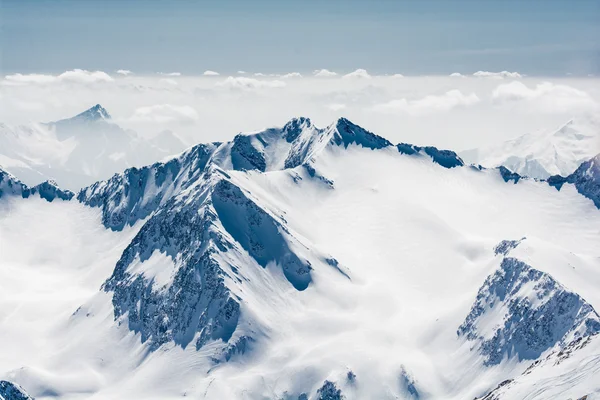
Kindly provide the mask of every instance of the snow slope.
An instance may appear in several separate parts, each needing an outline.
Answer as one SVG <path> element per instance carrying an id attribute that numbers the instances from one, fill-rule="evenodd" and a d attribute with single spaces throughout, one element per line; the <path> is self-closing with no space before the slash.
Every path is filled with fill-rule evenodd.
<path id="1" fill-rule="evenodd" d="M 600 397 L 600 340 L 597 311 L 600 307 L 600 212 L 591 199 L 580 194 L 575 183 L 563 183 L 560 188 L 530 179 L 510 179 L 500 170 L 465 167 L 456 153 L 405 144 L 396 146 L 342 118 L 322 130 L 300 117 L 279 128 L 237 137 L 231 142 L 199 145 L 166 162 L 129 170 L 80 191 L 76 201 L 47 203 L 35 198 L 6 198 L 0 202 L 0 322 L 0 378 L 17 383 L 35 398 L 96 399 L 165 399 L 185 397 L 215 399 L 471 399 L 488 395 L 503 399 Z"/>
<path id="2" fill-rule="evenodd" d="M 558 129 L 529 133 L 495 146 L 464 151 L 459 154 L 468 162 L 480 164 L 486 167 L 496 167 L 501 165 L 523 176 L 544 179 L 554 175 L 570 175 L 584 161 L 600 153 L 600 138 L 598 124 L 585 120 L 570 120 Z"/>
<path id="3" fill-rule="evenodd" d="M 101 105 L 97 105 L 71 118 L 48 123 L 35 123 L 27 125 L 11 126 L 0 123 L 0 164 L 31 186 L 44 180 L 53 179 L 68 189 L 77 190 L 99 179 L 104 179 L 130 166 L 146 164 L 181 151 L 185 146 L 171 132 L 164 132 L 153 139 L 144 139 L 132 131 L 124 130 L 112 121 L 110 114 Z"/>

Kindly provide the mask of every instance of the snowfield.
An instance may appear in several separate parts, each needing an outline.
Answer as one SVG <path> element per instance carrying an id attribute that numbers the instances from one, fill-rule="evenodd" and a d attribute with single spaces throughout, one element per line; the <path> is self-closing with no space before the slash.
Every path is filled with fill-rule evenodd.
<path id="1" fill-rule="evenodd" d="M 465 166 L 455 153 L 404 145 L 398 147 L 342 118 L 324 129 L 315 128 L 307 119 L 294 119 L 284 127 L 236 137 L 232 142 L 195 146 L 171 160 L 120 174 L 82 190 L 75 200 L 48 202 L 36 197 L 5 196 L 0 199 L 0 378 L 16 383 L 35 399 L 342 399 L 555 399 L 600 398 L 600 211 L 586 193 L 599 181 L 590 167 L 585 194 L 570 180 L 558 188 L 534 179 L 506 180 L 499 170 Z"/>

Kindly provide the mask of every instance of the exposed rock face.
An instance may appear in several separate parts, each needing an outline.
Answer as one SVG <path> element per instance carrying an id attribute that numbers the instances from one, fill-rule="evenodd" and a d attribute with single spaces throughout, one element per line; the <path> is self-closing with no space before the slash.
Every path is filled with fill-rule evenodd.
<path id="1" fill-rule="evenodd" d="M 147 217 L 173 196 L 198 182 L 204 172 L 210 158 L 218 144 L 200 144 L 183 153 L 179 157 L 172 159 L 165 163 L 158 163 L 142 168 L 131 168 L 120 174 L 116 174 L 107 181 L 101 181 L 81 190 L 76 198 L 81 202 L 92 207 L 102 207 L 102 224 L 114 230 L 121 230 L 127 225 L 132 225 L 136 222 Z"/>
<path id="2" fill-rule="evenodd" d="M 485 365 L 497 365 L 505 358 L 536 359 L 547 350 L 557 345 L 562 346 L 575 339 L 600 332 L 600 318 L 592 306 L 577 294 L 568 290 L 550 276 L 514 258 L 507 257 L 502 260 L 500 269 L 488 277 L 480 290 L 468 316 L 458 330 L 458 335 L 478 343 L 478 349 L 485 358 Z"/>
<path id="3" fill-rule="evenodd" d="M 317 400 L 343 400 L 344 398 L 341 391 L 333 382 L 326 380 L 321 388 L 318 389 L 317 394 Z"/>
<path id="4" fill-rule="evenodd" d="M 30 188 L 18 179 L 9 173 L 0 169 L 0 199 L 4 196 L 18 196 L 23 198 L 27 198 L 33 195 L 37 195 L 49 202 L 51 202 L 55 199 L 65 200 L 67 201 L 73 199 L 74 193 L 70 191 L 61 189 L 52 181 L 46 181 L 40 184 Z"/>
<path id="5" fill-rule="evenodd" d="M 465 165 L 464 164 L 463 160 L 454 152 L 450 150 L 441 150 L 431 146 L 422 147 L 405 143 L 401 143 L 396 146 L 400 154 L 413 155 L 427 155 L 436 163 L 446 168 L 452 168 Z"/>
<path id="6" fill-rule="evenodd" d="M 12 382 L 1 380 L 0 383 L 0 400 L 33 400 L 33 398 L 26 393 L 20 386 Z"/>
<path id="7" fill-rule="evenodd" d="M 242 311 L 243 300 L 230 285 L 242 286 L 249 280 L 246 272 L 273 263 L 282 269 L 283 275 L 296 290 L 305 290 L 311 282 L 312 263 L 294 251 L 299 244 L 280 218 L 273 215 L 253 200 L 240 188 L 230 181 L 227 174 L 212 166 L 201 179 L 199 184 L 165 202 L 144 224 L 118 262 L 112 275 L 102 287 L 113 294 L 115 320 L 126 320 L 130 329 L 141 333 L 142 341 L 149 341 L 154 348 L 171 341 L 185 348 L 192 340 L 198 349 L 210 340 L 220 340 L 224 343 L 229 342 L 237 327 Z M 156 253 L 162 253 L 172 260 L 172 275 L 161 278 L 153 272 L 148 261 Z M 239 338 L 228 348 L 224 348 L 224 360 L 245 349 L 254 341 L 252 337 Z M 330 260 L 323 257 L 319 260 L 322 265 L 339 269 L 336 263 L 333 267 Z"/>
<path id="8" fill-rule="evenodd" d="M 558 175 L 548 178 L 547 183 L 560 190 L 565 183 L 573 184 L 579 193 L 593 201 L 596 207 L 600 209 L 600 154 L 581 164 L 571 175 L 564 177 Z"/>

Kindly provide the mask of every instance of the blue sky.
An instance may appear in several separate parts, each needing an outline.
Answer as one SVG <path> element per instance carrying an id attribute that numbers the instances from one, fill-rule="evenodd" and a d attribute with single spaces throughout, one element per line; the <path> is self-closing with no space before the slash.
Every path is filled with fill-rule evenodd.
<path id="1" fill-rule="evenodd" d="M 531 75 L 600 74 L 600 0 L 481 0 L 315 1 L 161 1 L 108 0 L 68 1 L 1 0 L 1 73 L 60 72 L 75 68 L 108 71 L 126 68 L 137 73 L 168 72 L 177 71 L 186 74 L 198 74 L 208 69 L 227 74 L 242 70 L 267 73 L 304 72 L 324 68 L 345 72 L 363 67 L 374 73 L 432 74 L 469 73 L 479 70 L 509 70 Z"/>

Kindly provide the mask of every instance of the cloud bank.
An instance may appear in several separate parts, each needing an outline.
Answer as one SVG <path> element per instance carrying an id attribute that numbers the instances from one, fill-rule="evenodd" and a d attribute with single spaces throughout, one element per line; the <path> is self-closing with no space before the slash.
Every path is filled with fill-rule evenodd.
<path id="1" fill-rule="evenodd" d="M 395 142 L 407 142 L 423 145 L 432 144 L 457 150 L 483 146 L 541 129 L 552 129 L 573 118 L 578 119 L 599 111 L 600 78 L 539 78 L 523 76 L 517 80 L 513 78 L 489 78 L 470 75 L 396 77 L 392 75 L 372 75 L 363 70 L 354 71 L 346 78 L 330 70 L 322 70 L 262 76 L 239 75 L 227 76 L 182 75 L 177 73 L 140 75 L 114 72 L 113 76 L 101 71 L 73 70 L 55 74 L 10 74 L 0 79 L 0 123 L 17 124 L 52 121 L 73 116 L 94 104 L 100 103 L 109 111 L 118 124 L 141 134 L 154 135 L 165 129 L 172 129 L 189 143 L 229 140 L 237 133 L 283 124 L 296 115 L 310 117 L 317 126 L 326 126 L 338 117 L 343 116 Z"/>
<path id="2" fill-rule="evenodd" d="M 181 106 L 166 104 L 159 104 L 155 105 L 136 108 L 129 119 L 134 122 L 145 122 L 165 124 L 166 123 L 192 123 L 199 120 L 199 116 L 197 112 L 193 107 L 185 105 Z"/>
<path id="3" fill-rule="evenodd" d="M 5 82 L 12 84 L 52 84 L 61 82 L 80 83 L 87 84 L 101 82 L 111 82 L 115 80 L 106 73 L 102 71 L 90 71 L 79 69 L 76 69 L 67 71 L 59 75 L 31 74 L 22 74 L 18 73 L 5 76 Z"/>
<path id="4" fill-rule="evenodd" d="M 395 113 L 406 113 L 414 115 L 423 115 L 442 111 L 446 112 L 458 107 L 466 107 L 474 105 L 482 101 L 475 93 L 463 94 L 460 90 L 454 89 L 440 95 L 429 95 L 419 99 L 415 99 L 411 100 L 404 98 L 393 100 L 389 102 L 381 104 L 375 106 L 374 109 L 380 112 Z"/>

